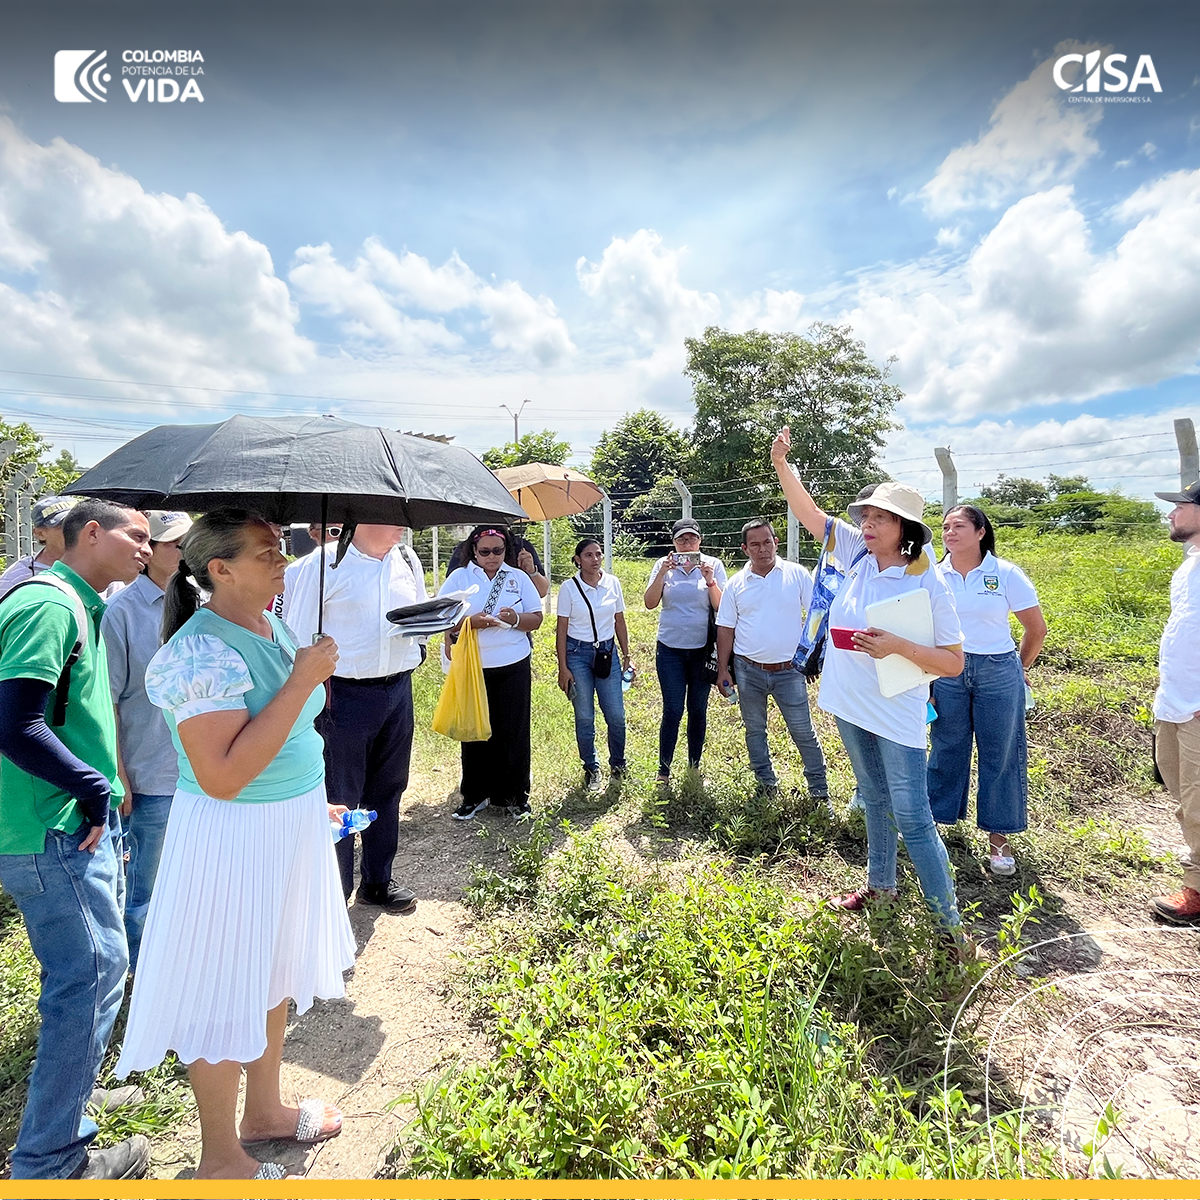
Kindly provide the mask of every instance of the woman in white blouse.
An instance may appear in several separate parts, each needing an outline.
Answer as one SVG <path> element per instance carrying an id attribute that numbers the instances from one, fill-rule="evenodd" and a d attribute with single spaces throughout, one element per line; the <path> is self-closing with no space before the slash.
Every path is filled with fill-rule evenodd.
<path id="1" fill-rule="evenodd" d="M 849 505 L 852 522 L 835 520 L 829 543 L 843 561 L 854 562 L 829 611 L 830 629 L 853 628 L 853 650 L 841 648 L 830 638 L 824 665 L 818 704 L 834 716 L 851 762 L 865 814 L 868 839 L 868 874 L 866 886 L 832 901 L 835 906 L 854 912 L 896 896 L 897 834 L 901 833 L 927 904 L 961 949 L 965 945 L 947 853 L 932 817 L 926 787 L 926 687 L 922 685 L 886 698 L 880 688 L 874 662 L 897 653 L 933 676 L 956 676 L 963 668 L 962 636 L 952 599 L 924 545 L 933 535 L 921 519 L 923 500 L 913 487 L 883 482 L 865 502 Z M 935 646 L 926 646 L 870 626 L 864 612 L 871 604 L 918 589 L 927 591 L 932 609 Z M 789 467 L 790 432 L 785 426 L 775 438 L 770 454 L 790 509 L 815 539 L 824 538 L 827 517 Z"/>
<path id="2" fill-rule="evenodd" d="M 1027 828 L 1027 749 L 1025 720 L 1027 672 L 1042 648 L 1047 630 L 1033 584 L 1017 565 L 995 556 L 995 533 L 985 513 L 971 505 L 960 505 L 946 512 L 942 524 L 946 555 L 936 569 L 953 594 L 964 635 L 965 667 L 961 676 L 934 681 L 933 700 L 939 717 L 932 727 L 927 781 L 934 820 L 949 825 L 967 816 L 973 742 L 978 746 L 977 825 L 989 833 L 989 866 L 993 876 L 1013 876 L 1017 864 L 1007 837 Z M 1023 628 L 1019 652 L 1013 640 L 1008 618 L 1011 611 Z"/>
<path id="3" fill-rule="evenodd" d="M 451 816 L 458 820 L 469 820 L 489 805 L 506 809 L 515 820 L 530 816 L 532 633 L 542 625 L 541 599 L 528 573 L 518 567 L 507 565 L 506 559 L 517 561 L 510 530 L 484 525 L 473 530 L 467 540 L 471 562 L 449 574 L 438 594 L 463 594 L 469 602 L 467 619 L 477 632 L 492 731 L 488 742 L 461 742 L 461 803 Z"/>
<path id="4" fill-rule="evenodd" d="M 626 729 L 621 675 L 634 667 L 630 656 L 622 587 L 617 577 L 602 570 L 603 550 L 596 538 L 584 538 L 577 544 L 573 560 L 578 568 L 577 574 L 560 585 L 557 598 L 556 650 L 558 663 L 558 685 L 570 699 L 574 708 L 577 745 L 584 769 L 584 787 L 595 792 L 602 786 L 600 768 L 595 747 L 595 706 L 597 697 L 606 722 L 610 772 L 617 779 L 626 771 L 625 751 Z M 607 658 L 610 667 L 602 674 L 600 665 Z M 620 647 L 621 659 L 617 657 L 614 641 Z"/>

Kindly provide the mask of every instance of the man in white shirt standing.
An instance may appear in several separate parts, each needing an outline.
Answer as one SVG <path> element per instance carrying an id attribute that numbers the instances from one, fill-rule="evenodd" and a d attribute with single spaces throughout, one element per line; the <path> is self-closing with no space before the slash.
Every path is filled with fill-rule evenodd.
<path id="1" fill-rule="evenodd" d="M 1171 540 L 1185 544 L 1184 561 L 1173 575 L 1170 592 L 1171 611 L 1160 642 L 1160 683 L 1154 702 L 1156 761 L 1161 775 L 1178 806 L 1177 813 L 1187 850 L 1182 886 L 1178 893 L 1151 899 L 1150 914 L 1175 924 L 1200 924 L 1200 480 L 1178 493 L 1155 493 L 1157 497 L 1176 505 L 1168 515 Z"/>
<path id="2" fill-rule="evenodd" d="M 321 552 L 326 556 L 324 630 L 338 642 L 338 673 L 330 679 L 330 704 L 316 724 L 324 739 L 329 802 L 378 812 L 377 819 L 362 832 L 361 874 L 357 902 L 409 913 L 417 905 L 414 892 L 392 881 L 392 867 L 398 844 L 400 800 L 408 782 L 414 725 L 411 674 L 422 660 L 422 648 L 415 639 L 400 636 L 385 614 L 391 609 L 427 599 L 423 570 L 413 551 L 401 545 L 404 528 L 390 525 L 358 525 L 342 563 L 333 567 L 337 546 L 330 545 L 307 556 L 294 576 L 285 584 L 283 618 L 303 646 L 310 643 L 317 630 Z M 348 901 L 353 889 L 354 837 L 345 837 L 336 844 L 344 895 Z"/>
<path id="3" fill-rule="evenodd" d="M 767 697 L 773 695 L 791 736 L 801 754 L 810 795 L 820 804 L 829 802 L 824 756 L 812 726 L 804 674 L 793 663 L 813 589 L 813 577 L 806 567 L 777 558 L 778 541 L 768 520 L 759 517 L 743 525 L 742 550 L 750 561 L 728 580 L 717 614 L 718 688 L 724 692 L 731 688 L 730 658 L 735 657 L 737 686 L 751 768 L 763 789 L 774 789 L 778 784 L 767 743 Z"/>

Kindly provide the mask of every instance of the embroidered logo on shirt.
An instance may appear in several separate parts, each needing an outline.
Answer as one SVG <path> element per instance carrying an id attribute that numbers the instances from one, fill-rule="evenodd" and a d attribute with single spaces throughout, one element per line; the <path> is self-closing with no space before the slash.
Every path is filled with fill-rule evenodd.
<path id="1" fill-rule="evenodd" d="M 995 592 L 998 590 L 999 582 L 998 576 L 994 575 L 984 575 L 983 580 L 985 588 L 990 592 Z"/>

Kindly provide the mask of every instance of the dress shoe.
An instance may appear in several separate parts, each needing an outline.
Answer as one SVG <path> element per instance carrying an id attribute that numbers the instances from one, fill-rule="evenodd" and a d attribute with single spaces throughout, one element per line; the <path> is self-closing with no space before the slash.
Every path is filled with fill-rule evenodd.
<path id="1" fill-rule="evenodd" d="M 360 885 L 357 894 L 357 901 L 362 904 L 385 907 L 403 913 L 409 912 L 415 909 L 417 902 L 416 894 L 411 890 L 400 886 L 392 880 L 385 887 Z"/>

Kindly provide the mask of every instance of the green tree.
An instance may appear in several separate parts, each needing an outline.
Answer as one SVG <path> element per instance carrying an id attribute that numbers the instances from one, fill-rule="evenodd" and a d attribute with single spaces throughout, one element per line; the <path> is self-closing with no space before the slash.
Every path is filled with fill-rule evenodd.
<path id="1" fill-rule="evenodd" d="M 1050 500 L 1050 492 L 1044 484 L 1026 477 L 1006 477 L 1002 472 L 995 483 L 981 488 L 981 497 L 996 504 L 1029 510 Z"/>
<path id="2" fill-rule="evenodd" d="M 889 417 L 902 392 L 887 381 L 890 367 L 876 365 L 849 327 L 816 322 L 804 336 L 792 333 L 773 334 L 754 330 L 738 335 L 711 326 L 700 339 L 685 339 L 688 357 L 684 373 L 692 380 L 695 406 L 691 476 L 698 482 L 719 483 L 751 478 L 768 482 L 775 477 L 769 461 L 770 444 L 779 427 L 791 426 L 792 459 L 820 503 L 841 510 L 864 484 L 882 476 L 877 458 L 887 432 L 896 427 Z"/>
<path id="3" fill-rule="evenodd" d="M 8 423 L 0 419 L 0 443 L 9 442 L 15 443 L 6 462 L 0 465 L 0 495 L 6 490 L 15 471 L 28 464 L 36 464 L 36 474 L 44 479 L 39 494 L 53 494 L 77 478 L 82 472 L 80 465 L 69 451 L 62 450 L 54 460 L 49 458 L 50 446 L 46 439 L 26 422 Z"/>
<path id="4" fill-rule="evenodd" d="M 526 434 L 516 442 L 508 442 L 504 446 L 491 448 L 482 455 L 482 460 L 489 469 L 494 470 L 536 462 L 563 466 L 571 450 L 570 442 L 559 440 L 557 432 L 545 429 L 541 431 Z"/>
<path id="5" fill-rule="evenodd" d="M 1069 476 L 1060 476 L 1050 472 L 1047 477 L 1047 485 L 1050 497 L 1055 498 L 1066 494 L 1092 490 L 1088 479 L 1085 475 Z"/>
<path id="6" fill-rule="evenodd" d="M 688 455 L 688 439 L 661 415 L 651 410 L 643 409 L 625 415 L 612 429 L 603 433 L 596 445 L 591 462 L 591 476 L 610 492 L 644 493 L 650 490 L 661 478 L 678 475 Z M 614 500 L 614 510 L 619 506 Z"/>
<path id="7" fill-rule="evenodd" d="M 1040 529 L 1078 533 L 1108 532 L 1125 535 L 1162 525 L 1161 515 L 1153 503 L 1124 496 L 1119 490 L 1099 491 L 1089 489 L 1057 495 L 1054 499 L 1036 506 L 1033 514 Z"/>

